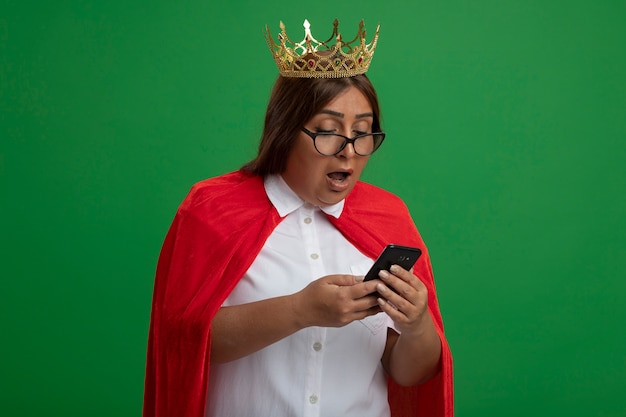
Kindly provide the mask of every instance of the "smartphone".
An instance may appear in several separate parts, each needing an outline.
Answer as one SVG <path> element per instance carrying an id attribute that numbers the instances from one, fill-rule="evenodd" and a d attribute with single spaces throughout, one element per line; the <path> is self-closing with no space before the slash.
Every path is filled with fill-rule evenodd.
<path id="1" fill-rule="evenodd" d="M 377 259 L 372 267 L 364 277 L 364 281 L 366 281 L 379 278 L 379 272 L 382 270 L 388 270 L 392 265 L 396 264 L 409 271 L 423 252 L 418 248 L 390 244 L 386 246 Z"/>

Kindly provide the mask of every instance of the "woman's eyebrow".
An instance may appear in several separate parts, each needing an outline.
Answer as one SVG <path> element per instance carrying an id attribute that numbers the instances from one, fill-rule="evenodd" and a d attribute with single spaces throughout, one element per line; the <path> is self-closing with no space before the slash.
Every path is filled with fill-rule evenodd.
<path id="1" fill-rule="evenodd" d="M 346 116 L 342 113 L 327 109 L 324 109 L 319 112 L 321 114 L 327 114 L 338 117 L 342 118 Z M 373 112 L 365 112 L 367 113 L 358 114 L 354 117 L 356 118 L 360 118 L 373 117 Z"/>
<path id="2" fill-rule="evenodd" d="M 318 113 L 323 114 L 328 114 L 334 116 L 343 118 L 345 115 L 342 113 L 327 109 L 323 109 Z"/>

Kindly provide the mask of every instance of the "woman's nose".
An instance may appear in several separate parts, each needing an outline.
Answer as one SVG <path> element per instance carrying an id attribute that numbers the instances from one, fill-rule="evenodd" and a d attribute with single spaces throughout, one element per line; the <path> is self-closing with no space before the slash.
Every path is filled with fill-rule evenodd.
<path id="1" fill-rule="evenodd" d="M 346 158 L 348 159 L 353 157 L 357 155 L 355 151 L 354 145 L 354 141 L 350 143 L 346 143 L 346 144 L 340 152 L 336 154 L 336 156 Z"/>

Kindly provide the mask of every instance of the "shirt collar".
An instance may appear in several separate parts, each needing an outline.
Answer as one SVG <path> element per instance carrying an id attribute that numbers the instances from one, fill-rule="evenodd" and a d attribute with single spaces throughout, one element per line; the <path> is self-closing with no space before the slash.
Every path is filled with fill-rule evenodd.
<path id="1" fill-rule="evenodd" d="M 284 217 L 298 209 L 306 204 L 288 185 L 281 176 L 277 174 L 265 176 L 264 182 L 264 186 L 268 197 L 279 213 L 280 217 Z M 329 206 L 319 207 L 323 212 L 336 218 L 339 218 L 343 210 L 345 200 L 342 199 L 340 202 Z"/>

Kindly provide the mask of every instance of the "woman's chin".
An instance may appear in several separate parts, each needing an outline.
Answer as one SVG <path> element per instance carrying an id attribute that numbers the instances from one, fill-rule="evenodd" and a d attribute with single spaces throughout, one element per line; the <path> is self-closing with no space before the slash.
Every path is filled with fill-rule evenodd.
<path id="1" fill-rule="evenodd" d="M 336 204 L 342 201 L 348 195 L 352 188 L 353 187 L 349 187 L 341 191 L 328 191 L 321 193 L 319 193 L 316 197 L 319 206 L 328 206 Z"/>

